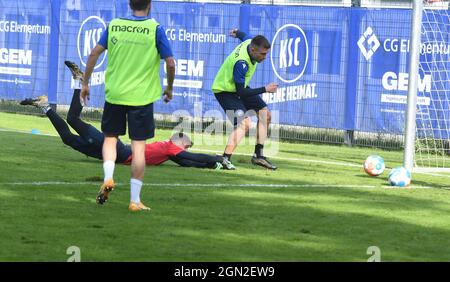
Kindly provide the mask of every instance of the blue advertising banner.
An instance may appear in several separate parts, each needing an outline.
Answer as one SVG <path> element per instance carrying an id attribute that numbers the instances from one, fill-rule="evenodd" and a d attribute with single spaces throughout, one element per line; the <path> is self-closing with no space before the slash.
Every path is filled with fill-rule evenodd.
<path id="1" fill-rule="evenodd" d="M 354 9 L 353 13 L 359 14 L 361 19 L 360 26 L 360 37 L 357 43 L 361 55 L 358 62 L 358 85 L 356 93 L 356 125 L 355 130 L 363 131 L 389 133 L 402 133 L 404 128 L 409 76 L 410 29 L 411 16 L 410 11 L 406 10 L 378 10 Z M 420 52 L 420 71 L 418 79 L 418 98 L 417 125 L 418 129 L 432 128 L 436 129 L 433 136 L 440 139 L 448 139 L 450 132 L 445 124 L 450 118 L 449 100 L 450 82 L 450 41 L 448 29 L 449 23 L 448 11 L 429 11 L 424 12 L 423 27 L 427 30 L 422 32 L 422 40 Z M 430 61 L 439 62 L 432 65 Z M 431 21 L 427 17 L 434 17 Z"/>
<path id="2" fill-rule="evenodd" d="M 79 65 L 82 70 L 85 69 L 88 57 L 100 38 L 102 33 L 107 29 L 107 25 L 113 18 L 126 15 L 128 6 L 126 1 L 97 0 L 99 1 L 62 1 L 60 12 L 60 31 L 59 35 L 60 47 L 58 59 L 58 83 L 57 98 L 58 104 L 70 104 L 74 82 L 70 73 L 64 64 L 65 60 L 72 61 Z M 107 62 L 107 52 L 105 52 L 99 58 L 92 74 L 90 88 L 91 94 L 89 106 L 99 108 L 103 107 L 104 101 L 104 88 L 105 74 Z M 115 5 L 123 2 L 126 5 L 118 6 Z"/>
<path id="3" fill-rule="evenodd" d="M 16 1 L 0 0 L 0 98 L 5 99 L 18 100 L 26 97 L 46 94 L 48 86 L 48 63 L 51 28 L 51 6 L 49 1 Z"/>
<path id="4" fill-rule="evenodd" d="M 345 127 L 345 114 L 347 64 L 349 53 L 349 39 L 348 41 L 350 9 L 342 8 L 292 7 L 270 6 L 251 6 L 248 10 L 248 26 L 240 27 L 254 35 L 261 34 L 267 37 L 272 45 L 269 57 L 258 67 L 253 80 L 253 86 L 259 87 L 275 81 L 279 86 L 277 93 L 266 93 L 262 95 L 271 110 L 279 111 L 279 123 L 340 129 Z"/>
<path id="5" fill-rule="evenodd" d="M 279 112 L 278 120 L 280 124 L 372 132 L 403 134 L 407 89 L 411 11 L 404 9 L 378 9 L 289 6 L 216 4 L 153 2 L 151 15 L 164 29 L 174 52 L 176 71 L 174 98 L 170 103 L 156 102 L 154 112 L 161 113 L 225 117 L 211 90 L 212 83 L 218 70 L 225 59 L 241 41 L 228 35 L 233 27 L 252 35 L 264 35 L 272 45 L 266 60 L 259 64 L 250 85 L 256 89 L 275 81 L 279 86 L 277 93 L 263 93 L 262 97 L 272 112 Z M 64 64 L 64 60 L 72 60 L 84 70 L 89 54 L 112 19 L 130 14 L 128 1 L 99 0 L 95 1 L 61 0 L 19 1 L 15 2 L 0 0 L 0 98 L 17 100 L 48 93 L 51 103 L 70 104 L 74 82 Z M 426 21 L 429 32 L 423 35 L 421 53 L 422 72 L 419 77 L 419 114 L 434 120 L 428 127 L 441 128 L 446 125 L 439 119 L 450 120 L 448 103 L 435 102 L 435 97 L 448 102 L 450 52 L 449 33 L 430 32 L 435 30 L 447 30 L 449 25 L 448 11 L 432 11 L 433 15 L 441 18 Z M 92 75 L 90 107 L 102 107 L 104 102 L 104 87 L 107 52 L 99 58 Z M 160 76 L 165 85 L 165 66 L 162 60 Z M 431 59 L 441 61 L 438 67 L 427 64 Z M 442 138 L 448 138 L 448 131 L 433 134 Z M 425 20 L 431 11 L 424 11 Z"/>
<path id="6" fill-rule="evenodd" d="M 215 114 L 210 112 L 219 111 L 220 107 L 211 91 L 212 85 L 215 75 L 226 57 L 236 46 L 239 41 L 229 36 L 229 30 L 234 27 L 238 27 L 242 8 L 238 5 L 206 4 L 189 3 L 168 5 L 164 3 L 155 2 L 153 5 L 152 16 L 164 27 L 175 56 L 176 64 L 176 78 L 174 84 L 174 98 L 169 104 L 159 103 L 155 104 L 155 110 L 164 113 L 172 113 L 176 111 L 180 114 L 186 113 L 192 116 Z M 164 65 L 161 69 L 161 77 L 165 78 Z"/>

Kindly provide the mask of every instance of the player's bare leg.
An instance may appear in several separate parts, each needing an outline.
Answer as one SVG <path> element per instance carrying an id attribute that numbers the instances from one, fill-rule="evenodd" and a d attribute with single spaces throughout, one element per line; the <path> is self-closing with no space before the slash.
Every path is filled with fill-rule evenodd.
<path id="1" fill-rule="evenodd" d="M 103 204 L 107 201 L 109 197 L 109 193 L 113 190 L 115 185 L 113 180 L 114 166 L 116 160 L 117 154 L 116 149 L 117 141 L 117 137 L 113 136 L 105 136 L 102 150 L 103 160 L 104 161 L 103 165 L 105 174 L 104 181 L 97 195 L 96 202 L 99 204 Z"/>
<path id="2" fill-rule="evenodd" d="M 145 172 L 145 140 L 141 140 L 137 141 L 133 139 L 131 143 L 132 151 L 131 175 L 130 186 L 130 200 L 129 211 L 135 211 L 150 210 L 150 208 L 145 206 L 140 199 L 140 194 Z"/>
<path id="3" fill-rule="evenodd" d="M 259 110 L 257 116 L 258 116 L 257 133 L 257 143 L 255 147 L 255 153 L 251 160 L 252 164 L 261 166 L 272 170 L 276 170 L 277 166 L 270 162 L 263 154 L 263 147 L 267 138 L 268 128 L 271 120 L 271 116 L 270 112 L 266 106 L 265 108 Z"/>
<path id="4" fill-rule="evenodd" d="M 248 116 L 241 121 L 233 131 L 229 137 L 227 144 L 225 148 L 224 155 L 230 155 L 233 153 L 237 146 L 245 136 L 249 129 L 251 124 L 251 120 Z M 231 170 L 235 169 L 235 168 L 228 159 L 225 158 L 225 160 L 223 164 L 225 169 L 229 169 Z"/>

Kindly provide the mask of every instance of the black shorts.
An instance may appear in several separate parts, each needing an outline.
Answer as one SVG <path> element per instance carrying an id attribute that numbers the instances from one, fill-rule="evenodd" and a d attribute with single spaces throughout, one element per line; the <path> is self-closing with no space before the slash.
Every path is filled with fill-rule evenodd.
<path id="1" fill-rule="evenodd" d="M 82 153 L 88 156 L 101 160 L 103 159 L 102 152 L 102 148 L 104 141 L 104 136 L 101 132 L 91 125 L 87 125 L 86 135 L 80 136 L 70 134 L 71 138 L 65 140 L 65 144 Z M 116 162 L 121 163 L 125 162 L 132 154 L 131 147 L 122 143 L 121 140 L 118 140 L 116 150 L 117 148 L 117 158 Z"/>
<path id="2" fill-rule="evenodd" d="M 142 106 L 131 106 L 111 104 L 105 101 L 101 127 L 103 133 L 107 136 L 114 136 L 125 135 L 126 131 L 126 124 L 128 119 L 128 126 L 129 138 L 132 140 L 140 141 L 153 138 L 155 129 L 153 113 L 153 103 Z"/>
<path id="3" fill-rule="evenodd" d="M 243 118 L 253 115 L 263 108 L 267 107 L 267 105 L 261 97 L 260 95 L 256 95 L 248 97 L 239 97 L 236 93 L 228 92 L 222 92 L 220 93 L 216 93 L 214 94 L 217 100 L 225 112 L 228 118 L 233 124 L 235 126 L 241 122 Z"/>

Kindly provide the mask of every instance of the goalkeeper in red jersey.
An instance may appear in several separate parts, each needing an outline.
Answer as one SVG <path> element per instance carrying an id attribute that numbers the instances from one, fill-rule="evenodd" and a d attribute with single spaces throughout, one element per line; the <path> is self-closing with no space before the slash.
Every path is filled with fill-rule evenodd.
<path id="1" fill-rule="evenodd" d="M 73 95 L 67 117 L 67 124 L 49 105 L 46 96 L 41 96 L 35 99 L 30 98 L 21 101 L 21 105 L 32 105 L 41 109 L 49 119 L 65 144 L 86 155 L 97 159 L 102 160 L 102 149 L 104 138 L 104 134 L 91 125 L 81 120 L 80 115 L 83 108 L 80 99 L 80 89 L 75 89 Z M 187 152 L 186 150 L 193 146 L 191 139 L 185 134 L 180 132 L 172 135 L 169 140 L 155 142 L 145 145 L 145 159 L 146 165 L 159 165 L 170 160 L 184 167 L 206 168 L 217 169 L 226 168 L 223 163 L 228 162 L 221 156 L 215 156 L 203 154 Z M 117 145 L 117 163 L 131 164 L 132 156 L 131 147 L 118 140 Z M 74 80 L 78 81 L 82 78 L 83 74 L 76 64 L 66 61 L 66 65 L 71 70 Z M 78 134 L 78 135 L 72 133 L 69 128 L 69 124 Z"/>

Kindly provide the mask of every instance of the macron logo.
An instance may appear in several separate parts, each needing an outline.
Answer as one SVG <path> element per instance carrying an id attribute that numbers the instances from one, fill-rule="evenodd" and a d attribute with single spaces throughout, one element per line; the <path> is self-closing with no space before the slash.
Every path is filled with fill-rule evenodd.
<path id="1" fill-rule="evenodd" d="M 373 34 L 373 29 L 369 26 L 364 33 L 360 38 L 357 43 L 358 46 L 366 60 L 369 60 L 380 46 L 380 43 L 378 39 L 374 33 Z M 367 45 L 368 49 L 365 49 Z"/>

